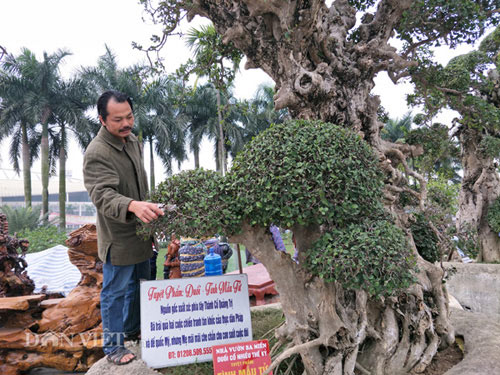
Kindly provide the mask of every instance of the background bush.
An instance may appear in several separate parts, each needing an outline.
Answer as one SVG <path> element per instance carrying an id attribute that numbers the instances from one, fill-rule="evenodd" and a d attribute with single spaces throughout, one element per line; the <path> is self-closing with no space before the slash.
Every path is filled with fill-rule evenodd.
<path id="1" fill-rule="evenodd" d="M 415 222 L 411 226 L 411 230 L 413 237 L 417 250 L 422 257 L 429 262 L 433 263 L 441 259 L 441 252 L 439 246 L 439 240 L 429 224 L 429 219 L 426 218 L 424 214 L 420 213 L 415 213 Z"/>
<path id="2" fill-rule="evenodd" d="M 19 238 L 24 238 L 28 240 L 30 244 L 29 246 L 28 253 L 32 253 L 42 251 L 57 245 L 62 245 L 66 246 L 65 243 L 67 236 L 65 232 L 59 230 L 59 228 L 55 226 L 45 226 L 30 230 L 30 229 L 22 231 L 16 236 Z"/>
<path id="3" fill-rule="evenodd" d="M 41 225 L 42 221 L 41 212 L 41 205 L 33 207 L 18 207 L 14 208 L 9 206 L 3 205 L 0 209 L 7 217 L 8 225 L 9 223 L 9 234 L 12 235 L 15 233 L 25 230 L 33 230 Z"/>

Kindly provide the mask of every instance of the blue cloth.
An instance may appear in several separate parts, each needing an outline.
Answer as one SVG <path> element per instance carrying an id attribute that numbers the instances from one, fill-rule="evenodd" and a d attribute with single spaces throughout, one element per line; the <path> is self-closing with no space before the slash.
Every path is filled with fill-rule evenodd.
<path id="1" fill-rule="evenodd" d="M 124 347 L 124 334 L 131 335 L 140 332 L 140 286 L 139 281 L 142 279 L 149 279 L 150 275 L 150 263 L 149 259 L 141 263 L 125 266 L 112 265 L 110 258 L 111 251 L 108 251 L 106 263 L 103 264 L 103 285 L 101 293 L 101 313 L 103 329 L 103 350 L 106 355 L 111 354 L 120 347 Z"/>
<path id="2" fill-rule="evenodd" d="M 278 227 L 274 225 L 271 225 L 269 229 L 271 233 L 272 237 L 276 250 L 286 252 L 286 248 L 280 233 L 280 231 Z"/>
<path id="3" fill-rule="evenodd" d="M 278 227 L 274 225 L 271 225 L 269 229 L 276 250 L 279 251 L 285 252 L 287 251 L 283 240 L 281 236 L 280 231 Z M 246 263 L 249 263 L 258 264 L 261 262 L 247 249 L 245 249 L 246 257 Z"/>

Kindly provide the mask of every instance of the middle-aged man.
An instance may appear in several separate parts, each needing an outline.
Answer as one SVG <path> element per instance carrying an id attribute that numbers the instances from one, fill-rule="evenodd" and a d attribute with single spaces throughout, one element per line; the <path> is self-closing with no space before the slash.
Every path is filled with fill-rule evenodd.
<path id="1" fill-rule="evenodd" d="M 141 144 L 131 132 L 134 124 L 133 105 L 131 99 L 122 93 L 115 91 L 106 91 L 99 97 L 97 104 L 98 114 L 102 127 L 85 152 L 83 169 L 85 186 L 97 210 L 98 254 L 103 263 L 103 285 L 101 293 L 101 312 L 104 338 L 103 349 L 109 361 L 119 365 L 128 363 L 135 359 L 135 355 L 124 347 L 124 338 L 138 336 L 140 329 L 140 309 L 139 280 L 150 278 L 150 266 L 149 259 L 153 256 L 152 239 L 144 239 L 136 234 L 137 218 L 147 223 L 164 214 L 156 204 L 144 201 L 147 191 L 147 179 L 143 164 Z"/>

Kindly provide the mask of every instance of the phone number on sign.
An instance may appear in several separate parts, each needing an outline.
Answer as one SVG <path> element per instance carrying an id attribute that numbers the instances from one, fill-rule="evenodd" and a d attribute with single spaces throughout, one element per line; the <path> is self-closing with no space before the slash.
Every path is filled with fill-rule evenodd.
<path id="1" fill-rule="evenodd" d="M 210 347 L 206 347 L 202 348 L 188 349 L 176 351 L 172 351 L 168 353 L 168 358 L 170 359 L 177 358 L 181 358 L 193 356 L 204 355 L 211 354 L 212 352 L 212 348 Z"/>

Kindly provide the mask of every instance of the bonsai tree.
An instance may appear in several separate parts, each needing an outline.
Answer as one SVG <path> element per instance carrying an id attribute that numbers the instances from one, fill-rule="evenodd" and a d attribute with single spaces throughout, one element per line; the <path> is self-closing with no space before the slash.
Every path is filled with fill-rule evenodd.
<path id="1" fill-rule="evenodd" d="M 360 136 L 347 129 L 319 121 L 294 120 L 272 126 L 252 140 L 235 159 L 231 171 L 225 176 L 201 169 L 181 173 L 166 180 L 150 195 L 153 201 L 177 206 L 175 210 L 143 228 L 143 232 L 165 231 L 190 236 L 204 236 L 224 232 L 232 242 L 244 243 L 267 268 L 280 295 L 287 323 L 276 332 L 280 339 L 289 343 L 289 348 L 276 357 L 271 369 L 293 354 L 300 353 L 307 374 L 353 374 L 356 366 L 369 368 L 372 374 L 391 374 L 423 370 L 431 360 L 440 342 L 449 343 L 453 340 L 453 333 L 446 320 L 446 302 L 440 276 L 418 255 L 411 239 L 396 224 L 397 218 L 388 213 L 383 204 L 384 178 L 372 149 Z M 289 255 L 275 250 L 269 229 L 271 223 L 294 231 L 299 251 L 299 264 L 295 263 Z M 415 272 L 420 267 L 424 272 Z"/>
<path id="2" fill-rule="evenodd" d="M 497 0 L 478 1 L 468 0 L 338 0 L 328 3 L 323 0 L 293 1 L 216 1 L 212 0 L 174 1 L 141 0 L 146 10 L 163 28 L 162 33 L 152 38 L 154 45 L 149 47 L 135 46 L 151 54 L 164 46 L 168 35 L 176 33 L 178 24 L 187 16 L 188 21 L 197 15 L 210 19 L 225 42 L 230 42 L 246 56 L 246 68 L 261 68 L 276 82 L 275 109 L 287 108 L 293 118 L 331 122 L 358 133 L 373 149 L 372 156 L 384 174 L 383 204 L 394 216 L 396 226 L 406 231 L 409 226 L 408 215 L 399 203 L 401 193 L 414 195 L 421 210 L 425 209 L 427 191 L 425 178 L 410 168 L 406 158 L 418 156 L 422 151 L 421 147 L 382 140 L 379 134 L 384 125 L 377 119 L 381 100 L 372 93 L 375 76 L 386 72 L 395 84 L 404 77 L 410 77 L 416 67 L 433 58 L 429 51 L 435 46 L 446 44 L 452 47 L 477 40 L 489 26 L 498 24 L 500 13 Z M 333 287 L 306 276 L 303 258 L 299 269 L 290 263 L 281 263 L 265 256 L 261 259 L 277 283 L 284 307 L 300 305 L 301 309 L 286 313 L 288 323 L 281 336 L 291 338 L 295 348 L 290 351 L 301 354 L 306 373 L 311 375 L 333 373 L 352 374 L 356 361 L 370 368 L 371 374 L 392 374 L 423 370 L 435 354 L 439 345 L 445 345 L 453 339 L 453 332 L 449 325 L 447 303 L 442 290 L 442 270 L 416 255 L 412 237 L 408 234 L 408 245 L 415 254 L 418 270 L 418 283 L 411 286 L 404 297 L 391 297 L 367 301 L 366 325 L 364 322 L 364 303 L 361 294 L 353 293 L 337 284 Z M 295 206 L 307 209 L 289 195 L 271 194 L 279 182 L 268 176 L 270 195 L 261 194 L 253 206 L 244 200 L 231 222 L 243 222 L 243 233 L 251 231 L 256 243 L 268 236 L 259 230 L 256 212 L 274 212 L 265 202 L 278 205 L 286 217 L 294 217 Z M 313 151 L 301 164 L 291 165 L 281 178 L 287 180 L 287 193 L 297 188 L 296 197 L 311 191 L 297 183 L 288 184 L 295 175 L 294 169 L 314 179 L 318 174 L 307 174 L 316 168 L 318 153 Z M 241 187 L 242 176 L 216 197 L 225 218 L 234 206 L 220 199 L 235 199 L 230 193 L 231 186 L 238 186 L 245 197 L 256 182 L 250 179 Z M 334 213 L 367 209 L 363 203 L 347 205 L 346 200 L 338 199 L 340 207 L 318 206 L 310 212 L 319 217 Z M 294 228 L 294 219 L 289 224 L 301 238 L 299 246 L 305 254 L 313 246 L 309 222 L 300 216 L 300 228 Z M 254 153 L 270 163 L 262 169 L 273 175 L 271 160 L 287 165 L 284 157 L 268 148 L 269 156 L 257 152 L 261 146 L 253 142 Z M 185 217 L 184 222 L 192 221 L 199 224 L 211 216 L 200 218 L 193 210 L 191 218 Z M 345 145 L 346 159 L 355 158 L 358 150 Z M 328 179 L 318 201 L 330 189 L 340 189 Z M 304 147 L 297 143 L 289 152 L 302 155 Z M 417 181 L 419 190 L 408 188 L 409 178 Z M 251 173 L 262 161 L 258 159 L 245 170 Z M 391 45 L 393 37 L 401 41 L 399 50 Z M 230 175 L 237 176 L 240 164 L 236 163 Z M 348 325 L 348 317 L 357 315 L 361 318 Z M 350 222 L 345 221 L 345 226 L 338 224 L 337 230 L 345 229 Z M 327 329 L 336 336 L 320 335 Z M 358 339 L 364 345 L 358 356 Z M 354 331 L 359 328 L 358 337 L 346 333 Z M 293 294 L 284 292 L 285 288 L 296 289 Z M 216 186 L 216 180 L 210 179 L 210 187 Z M 278 277 L 277 273 L 288 273 L 286 277 Z M 316 143 L 309 143 L 308 147 L 316 148 Z M 212 201 L 206 201 L 205 205 L 212 207 Z M 311 309 L 324 309 L 315 314 Z M 256 157 L 249 151 L 248 159 Z M 320 294 L 322 299 L 310 300 Z M 345 190 L 358 186 L 346 185 Z M 382 252 L 386 245 L 376 248 Z M 280 140 L 281 134 L 272 134 Z"/>
<path id="3" fill-rule="evenodd" d="M 479 248 L 478 261 L 493 262 L 500 262 L 500 239 L 497 232 L 488 223 L 489 210 L 500 195 L 500 178 L 497 168 L 500 157 L 500 110 L 499 89 L 500 85 L 498 52 L 500 47 L 500 28 L 498 27 L 481 42 L 477 49 L 454 58 L 445 66 L 434 64 L 420 67 L 414 71 L 413 78 L 416 88 L 415 94 L 409 98 L 413 104 L 423 104 L 428 117 L 433 118 L 443 107 L 455 110 L 458 114 L 454 121 L 455 130 L 452 135 L 459 137 L 463 175 L 459 198 L 456 228 L 458 233 L 473 232 L 478 239 Z"/>

